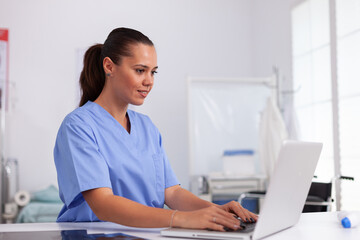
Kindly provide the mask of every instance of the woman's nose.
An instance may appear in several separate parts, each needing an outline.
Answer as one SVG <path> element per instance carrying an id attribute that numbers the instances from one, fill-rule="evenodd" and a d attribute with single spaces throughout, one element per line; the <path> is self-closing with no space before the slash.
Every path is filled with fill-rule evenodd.
<path id="1" fill-rule="evenodd" d="M 152 74 L 146 74 L 146 75 L 143 81 L 143 85 L 148 86 L 152 86 L 154 81 L 154 78 Z"/>

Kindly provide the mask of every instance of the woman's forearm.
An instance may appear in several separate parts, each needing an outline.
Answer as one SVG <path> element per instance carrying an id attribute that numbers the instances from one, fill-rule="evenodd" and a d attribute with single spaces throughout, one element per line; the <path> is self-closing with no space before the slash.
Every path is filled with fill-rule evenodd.
<path id="1" fill-rule="evenodd" d="M 100 189 L 95 189 L 82 193 L 85 199 L 95 214 L 100 220 L 114 222 L 123 225 L 135 227 L 169 227 L 174 210 L 164 209 L 149 207 L 125 198 L 113 195 L 111 189 L 106 189 L 98 188 Z"/>
<path id="2" fill-rule="evenodd" d="M 108 221 L 128 226 L 137 227 L 177 227 L 203 229 L 211 229 L 223 232 L 225 227 L 235 230 L 240 227 L 240 222 L 234 218 L 232 214 L 207 201 L 200 199 L 188 191 L 179 187 L 174 187 L 165 192 L 166 205 L 177 210 L 164 209 L 146 206 L 126 198 L 114 195 L 110 188 L 101 188 L 89 190 L 82 193 L 84 198 L 97 217 L 101 220 Z"/>
<path id="3" fill-rule="evenodd" d="M 181 186 L 177 186 L 166 190 L 165 197 L 165 201 L 168 206 L 173 209 L 177 209 L 183 211 L 192 211 L 204 208 L 215 205 L 215 204 L 212 203 L 208 201 L 201 199 L 189 191 L 180 187 Z"/>

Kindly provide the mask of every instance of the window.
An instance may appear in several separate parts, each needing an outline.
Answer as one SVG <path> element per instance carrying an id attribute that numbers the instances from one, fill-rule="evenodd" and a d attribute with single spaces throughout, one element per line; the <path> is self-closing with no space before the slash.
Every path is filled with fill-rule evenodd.
<path id="1" fill-rule="evenodd" d="M 294 102 L 296 111 L 299 118 L 300 132 L 299 130 L 300 139 L 310 141 L 319 141 L 324 143 L 323 150 L 315 173 L 319 178 L 331 180 L 334 175 L 333 161 L 332 109 L 331 86 L 330 49 L 329 16 L 329 5 L 327 0 L 312 0 L 305 1 L 292 10 L 293 60 L 293 68 L 294 84 L 295 88 L 300 87 L 300 91 L 294 95 Z"/>
<path id="2" fill-rule="evenodd" d="M 360 189 L 360 183 L 357 178 L 360 178 L 360 112 L 356 110 L 360 105 L 360 69 L 357 65 L 360 61 L 360 0 L 306 0 L 292 8 L 292 28 L 293 50 L 292 54 L 293 64 L 293 83 L 295 88 L 301 86 L 300 91 L 294 95 L 295 109 L 299 117 L 300 133 L 300 140 L 319 141 L 324 142 L 324 148 L 315 174 L 321 178 L 330 180 L 338 172 L 343 175 L 355 177 L 355 181 L 340 181 L 340 194 L 337 198 L 337 209 L 360 209 L 357 199 L 360 197 L 360 192 L 353 189 Z M 340 169 L 334 169 L 334 161 L 339 161 Z M 340 152 L 339 157 L 334 157 L 334 152 Z M 336 19 L 335 25 L 331 23 L 331 19 Z M 335 75 L 331 67 L 336 68 Z M 332 87 L 333 80 L 337 83 Z"/>

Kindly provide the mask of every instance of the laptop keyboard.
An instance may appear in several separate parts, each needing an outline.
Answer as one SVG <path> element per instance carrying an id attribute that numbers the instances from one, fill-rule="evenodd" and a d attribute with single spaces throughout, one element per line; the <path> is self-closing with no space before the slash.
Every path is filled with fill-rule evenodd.
<path id="1" fill-rule="evenodd" d="M 249 223 L 241 222 L 241 227 L 243 228 L 236 231 L 237 232 L 242 232 L 246 233 L 254 231 L 256 224 L 256 222 L 252 223 Z"/>
<path id="2" fill-rule="evenodd" d="M 226 231 L 235 232 L 248 233 L 254 231 L 255 225 L 256 227 L 256 222 L 254 223 L 250 223 L 242 222 L 242 220 L 240 225 L 242 229 L 234 230 L 226 228 L 225 229 Z"/>

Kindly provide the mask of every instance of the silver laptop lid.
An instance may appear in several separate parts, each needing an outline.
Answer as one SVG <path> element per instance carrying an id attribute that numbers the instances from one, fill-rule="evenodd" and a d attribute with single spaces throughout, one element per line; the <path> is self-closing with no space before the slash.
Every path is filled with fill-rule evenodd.
<path id="1" fill-rule="evenodd" d="M 265 199 L 260 211 L 260 215 L 255 230 L 253 238 L 258 239 L 280 231 L 290 227 L 297 223 L 299 219 L 306 200 L 307 195 L 310 188 L 313 176 L 322 148 L 322 143 L 301 142 L 293 141 L 286 141 L 280 151 L 277 162 L 268 187 Z"/>

